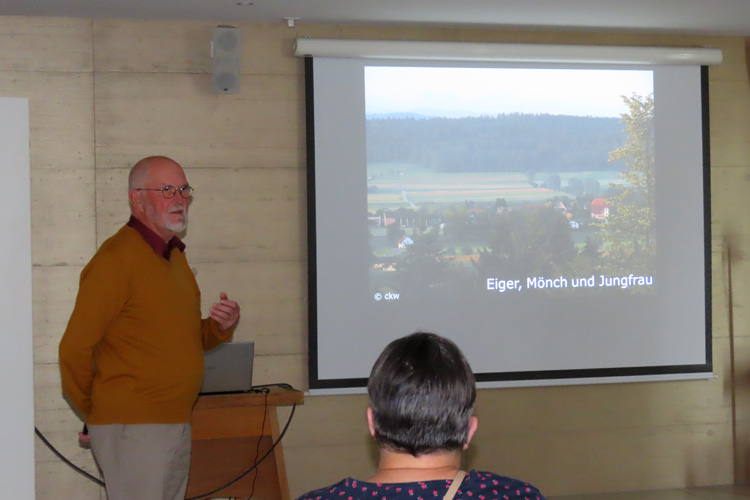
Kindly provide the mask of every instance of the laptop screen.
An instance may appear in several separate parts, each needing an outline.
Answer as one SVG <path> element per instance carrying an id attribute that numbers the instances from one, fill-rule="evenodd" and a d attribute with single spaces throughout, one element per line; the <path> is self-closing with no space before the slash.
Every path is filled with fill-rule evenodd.
<path id="1" fill-rule="evenodd" d="M 233 393 L 248 392 L 252 387 L 252 375 L 254 355 L 254 342 L 248 341 L 246 342 L 233 342 L 222 344 L 210 350 L 205 352 L 205 367 L 203 383 L 200 394 Z"/>

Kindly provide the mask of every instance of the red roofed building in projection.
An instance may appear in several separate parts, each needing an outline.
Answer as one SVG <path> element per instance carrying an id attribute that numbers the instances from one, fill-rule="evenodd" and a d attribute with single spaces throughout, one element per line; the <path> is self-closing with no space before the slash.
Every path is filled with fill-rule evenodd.
<path id="1" fill-rule="evenodd" d="M 606 220 L 609 215 L 609 206 L 607 200 L 603 198 L 595 198 L 591 203 L 591 217 L 596 220 Z"/>

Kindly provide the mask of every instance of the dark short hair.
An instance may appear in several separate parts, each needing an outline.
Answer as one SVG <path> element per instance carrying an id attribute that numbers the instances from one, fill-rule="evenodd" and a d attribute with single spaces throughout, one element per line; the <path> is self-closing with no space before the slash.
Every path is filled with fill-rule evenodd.
<path id="1" fill-rule="evenodd" d="M 368 391 L 372 409 L 375 437 L 380 446 L 395 451 L 406 452 L 414 456 L 441 451 L 453 451 L 462 449 L 468 438 L 469 425 L 476 397 L 476 385 L 472 370 L 459 348 L 450 340 L 431 333 L 418 332 L 391 342 L 380 355 L 373 367 L 368 383 Z"/>

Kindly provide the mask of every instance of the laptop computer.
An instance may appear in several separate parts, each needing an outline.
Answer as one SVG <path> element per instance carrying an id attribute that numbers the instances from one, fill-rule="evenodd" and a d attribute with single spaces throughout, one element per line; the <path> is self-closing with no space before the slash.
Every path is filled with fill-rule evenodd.
<path id="1" fill-rule="evenodd" d="M 254 341 L 225 343 L 205 352 L 205 367 L 203 383 L 200 392 L 202 394 L 240 393 L 247 392 L 252 388 L 252 375 L 254 355 Z"/>

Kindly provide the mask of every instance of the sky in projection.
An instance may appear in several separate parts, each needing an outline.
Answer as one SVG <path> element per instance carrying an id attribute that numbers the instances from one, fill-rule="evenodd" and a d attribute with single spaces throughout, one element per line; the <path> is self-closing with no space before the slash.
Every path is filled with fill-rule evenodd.
<path id="1" fill-rule="evenodd" d="M 618 117 L 629 111 L 621 97 L 635 94 L 643 96 L 653 93 L 653 72 L 648 70 L 526 69 L 522 68 L 481 68 L 401 67 L 369 66 L 365 69 L 366 114 L 412 113 L 451 118 L 470 116 L 491 116 L 510 113 L 524 113 L 602 117 Z"/>

